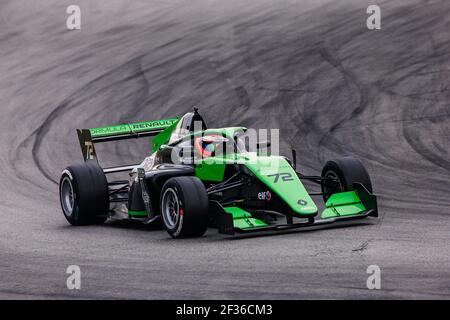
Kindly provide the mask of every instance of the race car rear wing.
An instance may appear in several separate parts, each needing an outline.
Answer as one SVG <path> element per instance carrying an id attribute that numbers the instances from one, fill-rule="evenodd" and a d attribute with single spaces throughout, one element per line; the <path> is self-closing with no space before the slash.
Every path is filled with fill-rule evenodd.
<path id="1" fill-rule="evenodd" d="M 94 144 L 99 143 L 129 139 L 155 136 L 162 132 L 166 129 L 177 123 L 178 118 L 170 118 L 172 119 L 156 120 L 152 121 L 118 125 L 87 129 L 77 129 L 78 137 L 83 156 L 84 161 L 93 160 L 98 162 Z M 124 167 L 103 168 L 104 172 L 107 173 L 125 171 L 132 169 L 135 166 L 122 166 Z"/>

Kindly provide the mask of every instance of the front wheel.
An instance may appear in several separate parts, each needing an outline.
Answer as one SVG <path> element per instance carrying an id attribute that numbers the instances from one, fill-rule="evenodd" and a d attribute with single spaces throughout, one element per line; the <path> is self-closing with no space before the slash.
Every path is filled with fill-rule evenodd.
<path id="1" fill-rule="evenodd" d="M 360 183 L 372 194 L 372 185 L 371 180 L 367 171 L 361 162 L 357 159 L 353 157 L 344 157 L 329 161 L 325 165 L 322 171 L 322 177 L 327 179 L 322 184 L 322 192 L 325 203 L 330 196 L 336 193 L 354 190 L 354 183 Z"/>
<path id="2" fill-rule="evenodd" d="M 206 232 L 209 220 L 208 211 L 209 201 L 207 193 L 203 184 L 198 178 L 190 176 L 177 177 L 171 178 L 164 184 L 161 193 L 161 213 L 165 228 L 170 235 L 175 238 L 200 237 Z"/>

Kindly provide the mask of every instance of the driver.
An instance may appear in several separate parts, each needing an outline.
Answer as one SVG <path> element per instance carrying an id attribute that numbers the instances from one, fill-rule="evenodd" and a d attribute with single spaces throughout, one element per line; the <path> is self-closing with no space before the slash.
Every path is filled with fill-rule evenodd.
<path id="1" fill-rule="evenodd" d="M 195 138 L 195 147 L 198 153 L 203 158 L 207 158 L 216 155 L 216 151 L 222 152 L 223 146 L 230 140 L 218 134 L 212 134 L 199 137 Z"/>

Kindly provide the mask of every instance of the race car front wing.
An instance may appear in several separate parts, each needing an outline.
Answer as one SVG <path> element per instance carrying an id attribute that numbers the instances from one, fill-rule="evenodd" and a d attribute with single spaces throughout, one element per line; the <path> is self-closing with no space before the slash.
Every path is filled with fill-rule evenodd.
<path id="1" fill-rule="evenodd" d="M 306 221 L 296 222 L 291 217 L 287 217 L 287 223 L 270 224 L 254 217 L 244 209 L 236 206 L 227 206 L 223 207 L 218 201 L 210 201 L 210 210 L 214 217 L 215 223 L 218 227 L 219 233 L 228 235 L 252 233 L 266 231 L 279 231 L 311 227 L 325 227 L 339 222 L 362 219 L 369 217 L 378 217 L 377 201 L 376 196 L 372 194 L 360 183 L 354 183 L 354 190 L 346 192 L 337 193 L 331 196 L 326 203 L 326 208 L 322 212 L 319 219 L 310 218 Z"/>

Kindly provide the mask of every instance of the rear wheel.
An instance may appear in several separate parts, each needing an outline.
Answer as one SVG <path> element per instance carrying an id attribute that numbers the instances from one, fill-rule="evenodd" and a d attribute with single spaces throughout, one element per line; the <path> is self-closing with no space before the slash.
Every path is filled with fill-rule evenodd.
<path id="1" fill-rule="evenodd" d="M 109 210 L 109 198 L 107 181 L 102 169 L 95 162 L 87 162 L 83 164 L 71 166 L 65 169 L 62 174 L 59 185 L 61 206 L 65 217 L 71 225 L 84 225 L 104 222 L 107 218 Z"/>
<path id="2" fill-rule="evenodd" d="M 198 178 L 190 176 L 185 176 L 181 177 L 175 177 L 168 180 L 163 186 L 161 194 L 161 213 L 165 228 L 170 235 L 175 238 L 200 237 L 205 233 L 209 222 L 208 207 L 209 202 L 207 193 L 203 184 Z"/>
<path id="3" fill-rule="evenodd" d="M 322 171 L 322 177 L 328 179 L 322 185 L 322 192 L 325 203 L 331 195 L 335 193 L 354 190 L 353 183 L 360 183 L 370 192 L 372 192 L 372 184 L 368 173 L 361 162 L 357 159 L 353 157 L 345 157 L 334 160 L 328 161 L 325 165 Z"/>

